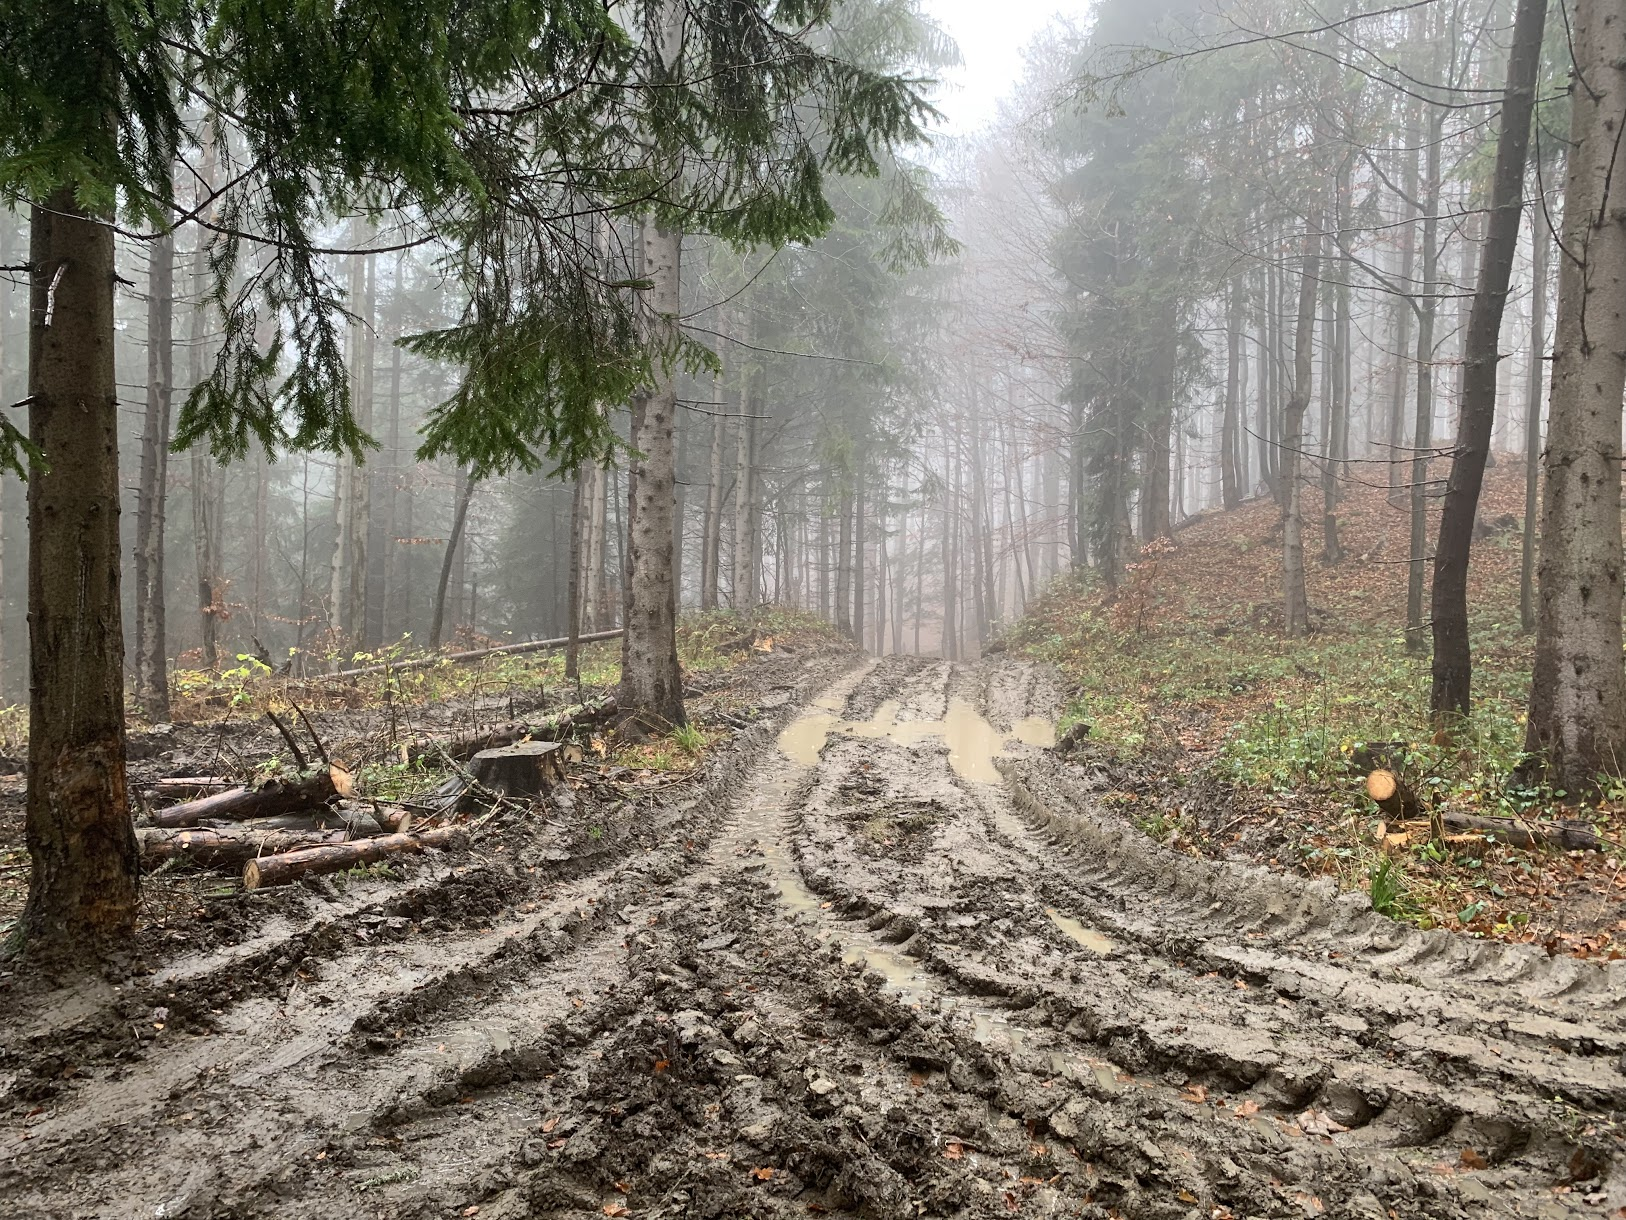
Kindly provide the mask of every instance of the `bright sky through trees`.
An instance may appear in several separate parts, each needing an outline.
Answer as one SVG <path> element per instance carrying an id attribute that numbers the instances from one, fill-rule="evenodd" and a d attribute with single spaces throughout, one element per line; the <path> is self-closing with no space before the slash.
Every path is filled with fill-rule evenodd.
<path id="1" fill-rule="evenodd" d="M 1054 15 L 1068 16 L 1071 5 L 1053 0 L 928 0 L 924 8 L 958 44 L 964 64 L 944 71 L 936 105 L 945 114 L 941 130 L 952 136 L 966 136 L 987 125 L 994 118 L 999 101 L 1008 95 L 1022 74 L 1022 49 Z"/>

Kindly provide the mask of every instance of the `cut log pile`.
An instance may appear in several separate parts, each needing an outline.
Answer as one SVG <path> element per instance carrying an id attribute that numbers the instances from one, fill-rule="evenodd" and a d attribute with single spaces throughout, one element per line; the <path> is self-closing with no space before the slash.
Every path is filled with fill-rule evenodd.
<path id="1" fill-rule="evenodd" d="M 545 796 L 564 776 L 564 740 L 574 732 L 607 722 L 616 713 L 613 697 L 566 708 L 550 716 L 503 725 L 458 737 L 424 740 L 402 747 L 403 760 L 449 760 L 458 766 L 457 774 L 413 808 L 356 801 L 352 774 L 331 762 L 307 720 L 321 765 L 311 768 L 288 726 L 271 716 L 293 755 L 297 773 L 252 787 L 221 776 L 183 776 L 158 779 L 146 795 L 156 807 L 136 834 L 144 867 L 149 871 L 185 860 L 206 867 L 242 867 L 245 889 L 257 889 L 378 862 L 392 856 L 457 845 L 467 833 L 459 826 L 414 827 L 425 810 L 436 820 L 478 802 L 527 801 Z"/>

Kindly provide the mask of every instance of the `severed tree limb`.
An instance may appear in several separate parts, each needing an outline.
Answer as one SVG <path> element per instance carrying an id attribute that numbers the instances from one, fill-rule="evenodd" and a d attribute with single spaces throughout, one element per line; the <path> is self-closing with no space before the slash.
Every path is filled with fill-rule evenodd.
<path id="1" fill-rule="evenodd" d="M 167 827 L 194 825 L 203 820 L 242 821 L 258 817 L 313 811 L 351 793 L 353 783 L 350 774 L 339 767 L 327 767 L 293 781 L 273 780 L 256 790 L 240 787 L 197 800 L 186 802 L 155 812 L 151 819 L 156 826 Z"/>
<path id="2" fill-rule="evenodd" d="M 306 876 L 340 871 L 358 865 L 375 862 L 396 854 L 415 853 L 431 847 L 442 848 L 456 846 L 467 837 L 460 827 L 446 827 L 415 833 L 395 834 L 340 844 L 314 847 L 248 861 L 244 868 L 243 885 L 249 890 L 287 884 Z"/>
<path id="3" fill-rule="evenodd" d="M 302 751 L 293 735 L 286 725 L 276 714 L 273 710 L 267 709 L 267 715 L 278 730 L 289 748 L 298 771 L 305 772 L 308 768 L 308 764 Z"/>
<path id="4" fill-rule="evenodd" d="M 155 827 L 138 828 L 136 832 L 144 872 L 150 872 L 158 865 L 173 859 L 188 859 L 205 866 L 239 865 L 258 856 L 318 846 L 341 844 L 349 839 L 349 831 L 344 828 L 319 830 L 256 829 L 233 827 L 177 828 Z"/>

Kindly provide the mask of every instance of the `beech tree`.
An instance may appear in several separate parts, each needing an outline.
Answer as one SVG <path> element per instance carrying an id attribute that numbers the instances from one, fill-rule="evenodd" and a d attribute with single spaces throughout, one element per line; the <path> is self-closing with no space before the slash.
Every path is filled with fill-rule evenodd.
<path id="1" fill-rule="evenodd" d="M 1600 774 L 1626 774 L 1626 678 L 1622 648 L 1621 428 L 1626 379 L 1626 176 L 1621 173 L 1621 146 L 1626 124 L 1626 20 L 1614 0 L 1584 0 L 1573 6 L 1570 149 L 1560 246 L 1558 304 L 1541 514 L 1537 632 L 1525 745 L 1531 773 L 1570 793 L 1590 790 Z"/>

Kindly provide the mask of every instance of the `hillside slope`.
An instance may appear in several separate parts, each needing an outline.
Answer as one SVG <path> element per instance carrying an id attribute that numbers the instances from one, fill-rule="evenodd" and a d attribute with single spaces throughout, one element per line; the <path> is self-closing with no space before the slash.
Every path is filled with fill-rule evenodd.
<path id="1" fill-rule="evenodd" d="M 1074 687 L 1064 726 L 1088 724 L 1087 742 L 1113 764 L 1114 799 L 1143 807 L 1142 828 L 1197 853 L 1246 857 L 1372 890 L 1376 906 L 1425 926 L 1454 926 L 1479 935 L 1544 942 L 1553 951 L 1608 955 L 1626 931 L 1626 886 L 1619 853 L 1524 851 L 1471 834 L 1433 845 L 1426 824 L 1385 825 L 1364 792 L 1357 754 L 1363 743 L 1389 742 L 1405 774 L 1433 809 L 1479 816 L 1584 817 L 1612 840 L 1626 791 L 1611 790 L 1595 805 L 1557 809 L 1559 794 L 1516 788 L 1507 779 L 1520 752 L 1532 641 L 1518 625 L 1522 471 L 1506 459 L 1488 474 L 1471 574 L 1476 706 L 1466 732 L 1450 743 L 1436 737 L 1427 717 L 1429 657 L 1408 655 L 1404 643 L 1409 515 L 1377 486 L 1352 485 L 1338 510 L 1343 562 L 1325 565 L 1318 495 L 1305 533 L 1313 634 L 1294 642 L 1282 636 L 1279 509 L 1268 498 L 1205 514 L 1144 551 L 1114 596 L 1085 580 L 1054 588 L 1011 633 L 1014 649 L 1055 663 Z"/>

